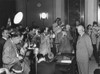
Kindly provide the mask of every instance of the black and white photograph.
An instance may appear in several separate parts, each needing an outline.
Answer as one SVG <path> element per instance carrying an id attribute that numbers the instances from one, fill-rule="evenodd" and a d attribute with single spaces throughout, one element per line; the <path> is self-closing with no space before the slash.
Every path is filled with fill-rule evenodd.
<path id="1" fill-rule="evenodd" d="M 0 74 L 100 74 L 100 0 L 0 0 Z"/>

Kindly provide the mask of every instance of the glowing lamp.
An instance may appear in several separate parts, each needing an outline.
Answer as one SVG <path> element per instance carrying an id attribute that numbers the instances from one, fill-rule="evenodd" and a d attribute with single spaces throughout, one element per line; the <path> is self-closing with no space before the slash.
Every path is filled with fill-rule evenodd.
<path id="1" fill-rule="evenodd" d="M 48 19 L 48 13 L 43 12 L 41 13 L 40 14 L 40 19 Z"/>
<path id="2" fill-rule="evenodd" d="M 18 12 L 14 17 L 14 21 L 13 19 L 14 23 L 14 24 L 18 24 L 22 21 L 23 17 L 23 13 L 22 12 Z"/>

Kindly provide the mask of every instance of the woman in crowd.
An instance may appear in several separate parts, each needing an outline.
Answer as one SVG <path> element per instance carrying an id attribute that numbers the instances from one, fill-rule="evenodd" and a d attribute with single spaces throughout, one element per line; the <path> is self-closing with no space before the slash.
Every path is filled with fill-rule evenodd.
<path id="1" fill-rule="evenodd" d="M 87 33 L 91 38 L 92 30 L 92 25 L 90 23 L 87 27 Z"/>
<path id="2" fill-rule="evenodd" d="M 44 31 L 41 35 L 41 40 L 40 47 L 40 51 L 39 52 L 45 56 L 46 55 L 51 52 L 50 44 L 50 40 L 48 31 L 48 27 L 47 26 L 44 30 Z"/>
<path id="3" fill-rule="evenodd" d="M 98 30 L 95 28 L 98 26 L 97 22 L 93 22 L 93 25 L 91 37 L 93 48 L 93 54 L 96 61 L 98 64 L 98 60 L 97 49 L 97 39 L 98 35 L 97 37 Z"/>

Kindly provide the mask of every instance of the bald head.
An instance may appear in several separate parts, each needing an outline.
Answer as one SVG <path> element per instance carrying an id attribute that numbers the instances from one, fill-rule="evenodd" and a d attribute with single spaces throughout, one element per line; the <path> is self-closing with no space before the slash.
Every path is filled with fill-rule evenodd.
<path id="1" fill-rule="evenodd" d="M 80 26 L 77 26 L 77 30 L 80 35 L 84 34 L 84 27 L 82 25 L 78 25 Z"/>

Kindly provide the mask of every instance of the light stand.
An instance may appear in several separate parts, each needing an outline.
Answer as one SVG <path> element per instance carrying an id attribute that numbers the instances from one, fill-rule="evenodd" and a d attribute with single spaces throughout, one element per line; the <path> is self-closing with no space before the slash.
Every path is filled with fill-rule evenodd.
<path id="1" fill-rule="evenodd" d="M 37 66 L 38 58 L 37 57 L 39 49 L 37 48 L 34 49 L 35 59 L 35 70 L 36 74 L 37 74 Z"/>

